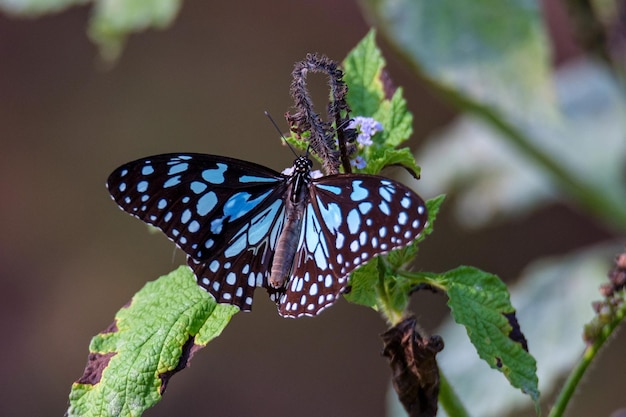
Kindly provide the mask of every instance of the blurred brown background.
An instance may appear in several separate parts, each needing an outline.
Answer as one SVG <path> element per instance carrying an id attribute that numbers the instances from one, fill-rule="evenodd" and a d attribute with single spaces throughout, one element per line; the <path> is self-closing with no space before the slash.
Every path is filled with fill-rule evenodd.
<path id="1" fill-rule="evenodd" d="M 282 116 L 292 106 L 288 90 L 292 65 L 308 52 L 320 52 L 340 61 L 369 29 L 357 5 L 352 2 L 277 1 L 186 2 L 172 28 L 133 36 L 116 66 L 104 71 L 85 33 L 89 10 L 85 7 L 34 20 L 17 20 L 0 14 L 0 324 L 3 334 L 0 344 L 0 368 L 4 383 L 0 393 L 0 416 L 59 416 L 65 411 L 71 383 L 82 374 L 90 338 L 109 324 L 115 313 L 144 283 L 176 268 L 185 259 L 163 235 L 147 233 L 146 226 L 116 208 L 103 185 L 110 171 L 122 163 L 156 153 L 186 151 L 220 154 L 251 160 L 280 170 L 292 162 L 292 154 L 282 146 L 262 111 L 267 110 L 285 127 Z M 271 303 L 259 290 L 252 314 L 238 314 L 220 337 L 194 357 L 191 368 L 174 377 L 162 402 L 145 416 L 192 415 L 249 416 L 383 416 L 389 376 L 378 335 L 385 330 L 385 323 L 372 311 L 342 301 L 316 319 L 282 320 Z M 441 271 L 467 263 L 511 279 L 534 257 L 558 253 L 608 237 L 608 233 L 563 205 L 546 209 L 508 225 L 471 232 L 460 229 L 445 208 L 438 222 L 436 233 L 423 244 L 419 258 L 421 269 Z M 571 416 L 606 415 L 623 404 L 624 367 L 619 346 L 624 346 L 624 337 L 612 344 L 588 378 L 585 395 L 573 404 Z M 430 132 L 452 119 L 454 111 L 407 72 L 381 40 L 395 84 L 402 85 L 415 118 L 413 148 Z M 560 2 L 546 1 L 557 64 L 577 55 Z M 414 308 L 423 326 L 432 331 L 446 313 L 445 297 L 422 293 L 414 299 Z M 324 79 L 311 79 L 322 105 Z M 603 378 L 617 375 L 616 386 Z"/>

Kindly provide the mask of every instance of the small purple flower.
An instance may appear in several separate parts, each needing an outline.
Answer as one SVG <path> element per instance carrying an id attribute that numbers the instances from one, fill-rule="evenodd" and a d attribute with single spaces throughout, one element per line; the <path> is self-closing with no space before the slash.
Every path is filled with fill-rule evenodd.
<path id="1" fill-rule="evenodd" d="M 362 169 L 366 167 L 366 161 L 360 156 L 356 156 L 354 159 L 350 160 L 350 164 L 358 169 Z"/>
<path id="2" fill-rule="evenodd" d="M 370 117 L 357 116 L 352 120 L 348 126 L 348 128 L 357 130 L 358 134 L 356 141 L 363 146 L 369 146 L 373 144 L 371 137 L 378 132 L 383 130 L 382 124 L 374 119 Z"/>

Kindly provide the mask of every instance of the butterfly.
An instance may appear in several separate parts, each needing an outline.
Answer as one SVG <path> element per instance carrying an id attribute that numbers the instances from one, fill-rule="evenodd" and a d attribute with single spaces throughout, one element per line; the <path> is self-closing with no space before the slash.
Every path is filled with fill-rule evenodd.
<path id="1" fill-rule="evenodd" d="M 376 256 L 406 246 L 418 236 L 427 221 L 427 212 L 423 200 L 406 186 L 384 177 L 362 174 L 315 175 L 312 171 L 312 161 L 306 156 L 297 157 L 291 169 L 280 173 L 261 165 L 228 157 L 193 153 L 174 153 L 143 158 L 120 166 L 108 177 L 107 186 L 113 199 L 124 211 L 161 230 L 186 253 L 188 265 L 193 271 L 199 285 L 207 291 L 220 303 L 234 304 L 244 311 L 250 311 L 255 287 L 265 287 L 278 306 L 279 313 L 286 317 L 314 316 L 335 302 L 348 286 L 349 273 Z"/>

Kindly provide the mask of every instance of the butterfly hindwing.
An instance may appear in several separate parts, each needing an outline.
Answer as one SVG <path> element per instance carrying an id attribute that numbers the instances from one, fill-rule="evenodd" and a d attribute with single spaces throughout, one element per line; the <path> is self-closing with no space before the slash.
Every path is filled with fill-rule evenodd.
<path id="1" fill-rule="evenodd" d="M 285 316 L 316 315 L 328 305 L 333 303 L 347 287 L 349 273 L 375 256 L 407 245 L 419 235 L 427 220 L 425 204 L 417 194 L 400 183 L 378 176 L 355 174 L 345 174 L 323 177 L 312 181 L 291 279 L 280 299 L 279 311 Z"/>
<path id="2" fill-rule="evenodd" d="M 283 200 L 276 200 L 273 204 L 257 213 L 250 219 L 249 223 L 239 229 L 238 233 L 228 243 L 227 248 L 224 252 L 216 253 L 214 257 L 206 261 L 198 261 L 189 256 L 187 260 L 197 279 L 198 284 L 211 293 L 218 302 L 237 305 L 244 310 L 250 310 L 252 304 L 254 289 L 261 286 L 266 286 L 277 241 L 284 223 L 284 205 Z"/>

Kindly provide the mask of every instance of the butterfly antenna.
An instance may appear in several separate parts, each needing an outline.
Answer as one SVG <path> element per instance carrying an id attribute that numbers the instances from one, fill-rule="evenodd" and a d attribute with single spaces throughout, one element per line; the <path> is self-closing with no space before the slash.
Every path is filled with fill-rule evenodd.
<path id="1" fill-rule="evenodd" d="M 268 118 L 279 134 L 284 143 L 290 148 L 293 154 L 297 157 L 299 156 L 291 144 L 288 142 L 283 134 L 277 124 L 269 113 L 270 112 L 264 111 L 264 113 Z"/>

